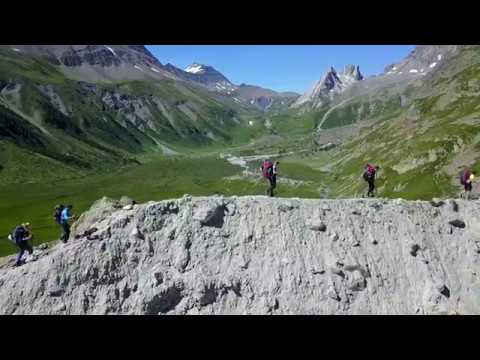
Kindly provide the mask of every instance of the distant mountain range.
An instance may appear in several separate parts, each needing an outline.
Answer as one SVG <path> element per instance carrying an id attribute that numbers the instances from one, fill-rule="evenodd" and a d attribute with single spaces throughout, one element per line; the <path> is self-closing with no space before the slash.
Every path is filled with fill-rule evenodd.
<path id="1" fill-rule="evenodd" d="M 312 110 L 319 109 L 325 105 L 329 106 L 346 99 L 366 93 L 371 93 L 373 90 L 386 87 L 400 87 L 400 91 L 407 84 L 417 80 L 420 76 L 425 76 L 435 69 L 441 63 L 452 56 L 460 47 L 456 45 L 449 46 L 441 45 L 436 45 L 424 46 L 418 46 L 402 61 L 396 64 L 388 65 L 383 73 L 378 76 L 373 76 L 365 79 L 361 73 L 358 65 L 347 65 L 342 72 L 337 72 L 333 67 L 325 73 L 312 89 L 303 94 L 293 103 L 292 107 L 297 108 L 306 108 Z"/>
<path id="2" fill-rule="evenodd" d="M 213 67 L 194 63 L 185 70 L 180 69 L 171 64 L 164 65 L 157 59 L 142 45 L 15 45 L 7 46 L 3 45 L 2 48 L 14 51 L 19 54 L 23 54 L 43 59 L 59 68 L 68 78 L 89 82 L 164 79 L 168 78 L 185 80 L 202 86 L 209 90 L 246 106 L 253 106 L 262 110 L 267 110 L 276 102 L 288 106 L 299 95 L 295 93 L 281 93 L 255 86 L 235 85 Z"/>
<path id="3" fill-rule="evenodd" d="M 261 111 L 249 104 L 237 103 L 232 97 L 224 96 L 195 82 L 182 79 L 162 64 L 142 45 L 1 45 L 0 50 L 0 150 L 1 180 L 15 177 L 19 166 L 27 166 L 27 162 L 42 164 L 44 169 L 53 168 L 57 170 L 48 174 L 54 176 L 83 170 L 88 171 L 135 161 L 135 156 L 151 151 L 158 151 L 168 154 L 180 149 L 185 150 L 214 144 L 223 145 L 231 144 L 259 133 L 252 120 Z M 29 159 L 20 163 L 18 158 Z"/>
<path id="4" fill-rule="evenodd" d="M 242 84 L 238 85 L 233 84 L 232 82 L 214 68 L 203 64 L 193 63 L 184 70 L 177 68 L 169 63 L 164 67 L 172 73 L 182 79 L 194 82 L 202 85 L 211 91 L 230 98 L 236 102 L 249 106 L 253 106 L 266 111 L 271 108 L 274 104 L 279 105 L 283 105 L 285 108 L 292 104 L 299 95 L 293 92 L 286 92 L 282 93 L 267 89 L 258 86 Z"/>
<path id="5" fill-rule="evenodd" d="M 192 151 L 207 146 L 223 147 L 247 143 L 256 138 L 281 131 L 285 137 L 293 133 L 323 137 L 336 128 L 335 141 L 349 144 L 339 148 L 339 164 L 334 171 L 345 178 L 354 177 L 353 170 L 369 159 L 384 163 L 390 184 L 386 188 L 394 195 L 412 186 L 404 177 L 422 177 L 426 169 L 440 179 L 457 171 L 457 166 L 474 165 L 478 162 L 479 130 L 480 55 L 478 46 L 452 45 L 419 45 L 402 61 L 386 66 L 384 72 L 377 76 L 364 77 L 359 65 L 348 65 L 340 71 L 329 68 L 313 88 L 302 95 L 278 92 L 253 85 L 233 84 L 228 78 L 211 66 L 194 63 L 183 70 L 169 64 L 164 65 L 142 45 L 0 45 L 0 182 L 18 180 L 19 166 L 39 168 L 38 176 L 59 176 L 134 162 L 138 156 L 153 151 L 169 154 Z M 342 132 L 360 134 L 362 140 L 349 142 Z M 451 184 L 441 183 L 442 189 L 448 189 Z M 353 189 L 348 188 L 337 191 L 347 193 Z M 31 180 L 38 180 L 31 171 Z"/>

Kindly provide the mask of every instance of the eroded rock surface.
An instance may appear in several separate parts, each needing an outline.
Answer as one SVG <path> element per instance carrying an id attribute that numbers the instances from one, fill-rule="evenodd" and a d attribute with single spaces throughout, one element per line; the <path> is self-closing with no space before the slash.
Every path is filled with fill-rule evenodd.
<path id="1" fill-rule="evenodd" d="M 457 208 L 435 202 L 371 199 L 331 200 L 280 199 L 264 197 L 210 197 L 192 198 L 188 196 L 180 199 L 142 204 L 124 208 L 118 202 L 102 199 L 80 218 L 74 228 L 69 243 L 57 245 L 35 261 L 30 262 L 19 268 L 0 269 L 0 313 L 5 314 L 451 314 L 480 314 L 480 265 L 480 201 L 456 201 Z"/>

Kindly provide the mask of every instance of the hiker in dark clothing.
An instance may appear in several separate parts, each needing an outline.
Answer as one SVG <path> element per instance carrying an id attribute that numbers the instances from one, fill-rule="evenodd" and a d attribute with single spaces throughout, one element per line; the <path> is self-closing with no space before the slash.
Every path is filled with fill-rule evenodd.
<path id="1" fill-rule="evenodd" d="M 370 164 L 367 164 L 364 170 L 363 177 L 367 182 L 369 187 L 368 188 L 367 197 L 374 197 L 375 184 L 376 174 L 379 169 L 379 166 L 374 166 Z"/>
<path id="2" fill-rule="evenodd" d="M 61 224 L 61 220 L 62 212 L 64 209 L 65 208 L 64 205 L 60 204 L 55 207 L 54 215 L 53 217 L 55 222 L 62 230 L 62 235 L 63 233 L 63 228 Z"/>
<path id="3" fill-rule="evenodd" d="M 460 181 L 461 183 L 464 187 L 464 191 L 461 196 L 468 200 L 473 187 L 472 185 L 474 178 L 476 174 L 474 171 L 470 171 L 469 169 L 465 169 L 461 174 L 460 177 Z"/>
<path id="4" fill-rule="evenodd" d="M 61 237 L 61 241 L 65 244 L 68 240 L 70 235 L 70 226 L 69 221 L 75 217 L 71 214 L 71 210 L 73 207 L 72 205 L 68 205 L 67 207 L 62 210 L 61 214 L 60 225 L 62 226 L 63 232 Z"/>
<path id="5" fill-rule="evenodd" d="M 274 166 L 272 162 L 269 160 L 264 160 L 261 167 L 263 177 L 267 179 L 269 183 L 269 186 L 267 190 L 267 194 L 271 197 L 275 196 L 274 195 L 273 191 L 276 185 L 276 176 L 274 180 L 274 176 L 273 171 Z"/>
<path id="6" fill-rule="evenodd" d="M 16 245 L 21 249 L 17 255 L 16 260 L 14 266 L 19 266 L 23 264 L 22 258 L 26 250 L 30 255 L 33 253 L 33 249 L 29 242 L 32 238 L 32 236 L 29 229 L 30 225 L 29 223 L 25 223 L 17 227 L 11 235 Z"/>
<path id="7" fill-rule="evenodd" d="M 278 169 L 279 161 L 275 161 L 275 162 L 272 169 L 272 193 L 275 188 L 276 188 L 277 180 Z"/>

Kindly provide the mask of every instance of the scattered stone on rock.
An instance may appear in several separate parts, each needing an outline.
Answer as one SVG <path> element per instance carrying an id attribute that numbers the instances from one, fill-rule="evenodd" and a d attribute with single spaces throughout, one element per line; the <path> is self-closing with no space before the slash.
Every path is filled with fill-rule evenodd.
<path id="1" fill-rule="evenodd" d="M 416 257 L 418 252 L 421 248 L 418 244 L 412 244 L 410 247 L 410 254 L 415 257 Z"/>
<path id="2" fill-rule="evenodd" d="M 475 252 L 478 254 L 480 254 L 480 240 L 475 240 L 474 245 L 475 243 Z"/>
<path id="3" fill-rule="evenodd" d="M 444 205 L 444 203 L 441 199 L 437 198 L 433 198 L 430 202 L 430 204 L 434 207 L 440 207 Z"/>
<path id="4" fill-rule="evenodd" d="M 143 240 L 145 239 L 144 235 L 142 233 L 138 228 L 138 226 L 134 226 L 130 234 L 131 237 L 137 238 Z"/>
<path id="5" fill-rule="evenodd" d="M 337 275 L 343 278 L 345 277 L 345 273 L 340 269 L 337 267 L 331 267 L 330 270 L 332 274 Z"/>
<path id="6" fill-rule="evenodd" d="M 48 292 L 49 296 L 54 297 L 58 297 L 63 295 L 65 291 L 63 288 L 59 287 L 57 287 L 50 289 Z"/>
<path id="7" fill-rule="evenodd" d="M 445 285 L 443 284 L 438 287 L 438 291 L 447 298 L 450 298 L 450 291 L 448 287 Z"/>
<path id="8" fill-rule="evenodd" d="M 454 212 L 458 212 L 459 210 L 459 206 L 456 201 L 452 200 L 451 203 L 452 209 Z"/>
<path id="9" fill-rule="evenodd" d="M 59 304 L 58 306 L 54 308 L 54 313 L 57 313 L 62 312 L 66 310 L 66 305 L 64 304 Z"/>
<path id="10" fill-rule="evenodd" d="M 347 271 L 351 272 L 355 271 L 359 269 L 359 265 L 346 265 L 345 264 L 344 269 Z"/>
<path id="11" fill-rule="evenodd" d="M 323 223 L 319 223 L 317 224 L 313 224 L 309 225 L 309 228 L 314 231 L 318 231 L 325 232 L 327 229 L 326 225 Z"/>
<path id="12" fill-rule="evenodd" d="M 330 286 L 327 290 L 327 291 L 326 295 L 330 298 L 336 301 L 341 301 L 341 299 L 337 293 L 334 287 L 332 286 Z"/>
<path id="13" fill-rule="evenodd" d="M 357 210 L 353 210 L 351 213 L 354 215 L 362 215 L 360 214 L 362 213 Z"/>
<path id="14" fill-rule="evenodd" d="M 363 279 L 358 279 L 353 281 L 351 285 L 349 287 L 350 290 L 355 291 L 361 291 L 365 289 L 366 287 L 366 280 L 362 278 Z"/>
<path id="15" fill-rule="evenodd" d="M 93 233 L 94 233 L 99 230 L 95 227 L 92 227 L 92 228 L 85 230 L 83 233 L 75 235 L 76 240 L 77 239 L 82 238 L 87 238 L 91 237 Z"/>
<path id="16" fill-rule="evenodd" d="M 461 228 L 465 228 L 466 226 L 465 222 L 461 220 L 457 219 L 455 220 L 449 221 L 449 224 L 455 227 Z"/>
<path id="17" fill-rule="evenodd" d="M 382 208 L 382 204 L 377 202 L 374 202 L 374 203 L 369 206 L 377 211 L 380 211 Z"/>
<path id="18" fill-rule="evenodd" d="M 279 207 L 280 211 L 285 212 L 287 212 L 293 210 L 295 207 L 292 203 L 288 202 L 286 203 L 281 203 Z"/>

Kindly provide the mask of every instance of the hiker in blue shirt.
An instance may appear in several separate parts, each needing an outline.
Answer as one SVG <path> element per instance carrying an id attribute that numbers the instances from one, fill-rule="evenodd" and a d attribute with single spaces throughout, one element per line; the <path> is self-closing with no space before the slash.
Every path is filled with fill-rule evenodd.
<path id="1" fill-rule="evenodd" d="M 61 213 L 60 222 L 60 224 L 63 230 L 63 233 L 61 237 L 61 241 L 65 244 L 68 240 L 70 235 L 70 226 L 69 221 L 75 217 L 71 214 L 71 209 L 74 207 L 71 205 L 69 205 L 63 209 Z"/>

